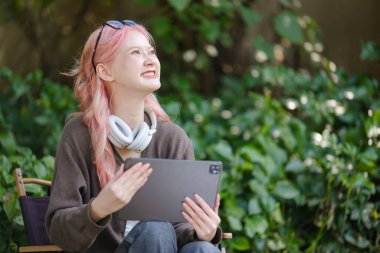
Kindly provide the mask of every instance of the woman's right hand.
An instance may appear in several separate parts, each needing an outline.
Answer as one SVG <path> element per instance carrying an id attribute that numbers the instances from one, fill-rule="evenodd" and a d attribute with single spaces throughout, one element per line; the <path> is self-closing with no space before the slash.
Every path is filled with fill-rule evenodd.
<path id="1" fill-rule="evenodd" d="M 92 202 L 90 208 L 90 215 L 93 221 L 97 222 L 114 212 L 117 211 L 130 202 L 135 193 L 145 184 L 149 176 L 152 172 L 152 168 L 150 168 L 150 164 L 137 163 L 130 168 L 124 172 L 124 164 L 120 166 L 119 170 L 115 175 L 113 179 L 101 190 L 99 194 Z"/>

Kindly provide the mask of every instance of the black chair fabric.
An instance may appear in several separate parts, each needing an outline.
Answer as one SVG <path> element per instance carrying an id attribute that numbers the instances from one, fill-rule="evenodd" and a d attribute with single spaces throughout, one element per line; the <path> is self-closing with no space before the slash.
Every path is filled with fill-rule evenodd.
<path id="1" fill-rule="evenodd" d="M 49 196 L 40 197 L 22 196 L 19 199 L 21 209 L 25 228 L 30 246 L 43 245 L 49 245 L 51 244 L 48 238 L 45 227 L 45 217 L 47 210 L 49 202 Z"/>

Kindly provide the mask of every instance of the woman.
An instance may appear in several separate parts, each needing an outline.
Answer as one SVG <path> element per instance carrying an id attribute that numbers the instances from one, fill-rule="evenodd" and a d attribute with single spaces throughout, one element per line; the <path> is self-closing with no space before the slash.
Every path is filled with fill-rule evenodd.
<path id="1" fill-rule="evenodd" d="M 75 95 L 79 99 L 81 112 L 70 119 L 66 124 L 57 150 L 50 202 L 46 218 L 47 231 L 52 243 L 59 245 L 66 251 L 75 252 L 182 252 L 219 252 L 215 245 L 221 241 L 220 219 L 218 215 L 219 198 L 213 211 L 199 195 L 193 202 L 190 198 L 185 198 L 183 204 L 183 215 L 187 223 L 122 221 L 117 218 L 117 211 L 129 203 L 135 192 L 144 185 L 152 171 L 149 164 L 137 164 L 124 172 L 122 163 L 129 157 L 143 157 L 181 159 L 194 159 L 192 144 L 182 129 L 171 122 L 152 93 L 160 87 L 160 63 L 156 55 L 151 36 L 144 27 L 132 21 L 108 21 L 91 34 L 85 46 L 78 66 L 74 68 L 71 74 L 75 77 L 74 87 Z"/>

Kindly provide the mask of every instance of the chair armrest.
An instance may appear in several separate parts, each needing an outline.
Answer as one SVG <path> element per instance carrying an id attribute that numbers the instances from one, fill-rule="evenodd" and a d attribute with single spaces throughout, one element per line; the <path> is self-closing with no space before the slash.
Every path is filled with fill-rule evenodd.
<path id="1" fill-rule="evenodd" d="M 23 246 L 19 247 L 19 252 L 59 252 L 63 251 L 59 246 L 53 245 L 43 245 L 39 246 Z"/>
<path id="2" fill-rule="evenodd" d="M 223 233 L 222 238 L 225 239 L 229 239 L 233 238 L 233 234 L 231 233 Z"/>

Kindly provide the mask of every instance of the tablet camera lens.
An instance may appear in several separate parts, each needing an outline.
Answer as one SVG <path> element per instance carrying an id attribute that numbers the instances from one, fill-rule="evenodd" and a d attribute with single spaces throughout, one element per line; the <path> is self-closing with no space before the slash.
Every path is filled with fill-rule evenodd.
<path id="1" fill-rule="evenodd" d="M 220 166 L 218 165 L 210 165 L 210 169 L 209 170 L 211 174 L 219 174 L 220 172 Z"/>

